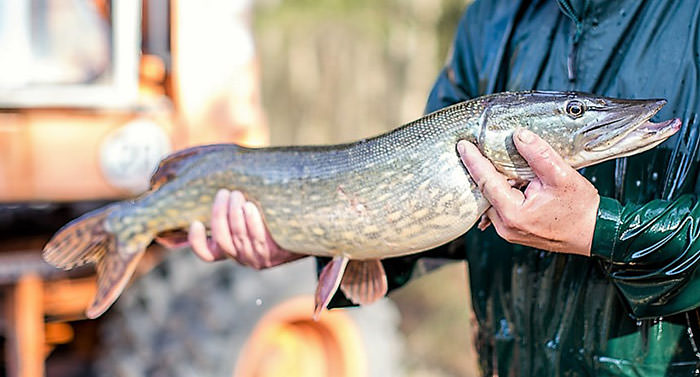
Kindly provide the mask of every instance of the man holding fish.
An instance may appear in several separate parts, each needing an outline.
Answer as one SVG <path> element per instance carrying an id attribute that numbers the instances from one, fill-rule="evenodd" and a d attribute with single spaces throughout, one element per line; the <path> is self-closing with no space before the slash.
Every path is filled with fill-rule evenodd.
<path id="1" fill-rule="evenodd" d="M 700 360 L 700 271 L 698 149 L 700 142 L 696 113 L 700 112 L 699 3 L 687 0 L 673 2 L 624 0 L 612 2 L 599 0 L 476 1 L 466 10 L 456 34 L 452 52 L 429 97 L 427 113 L 487 93 L 541 89 L 573 90 L 626 98 L 667 98 L 670 102 L 659 112 L 661 118 L 680 117 L 683 122 L 679 132 L 659 147 L 643 153 L 575 171 L 541 137 L 523 129 L 516 131 L 512 142 L 536 175 L 524 190 L 511 187 L 511 182 L 489 162 L 475 145 L 462 141 L 455 146 L 466 168 L 491 205 L 479 226 L 455 241 L 422 254 L 383 260 L 390 290 L 406 283 L 418 258 L 443 257 L 468 260 L 473 302 L 479 328 L 477 346 L 484 375 L 549 376 L 553 375 L 676 376 L 698 375 Z M 258 208 L 239 192 L 222 191 L 215 197 L 211 223 L 212 239 L 207 239 L 203 223 L 194 222 L 188 238 L 198 256 L 210 262 L 230 257 L 256 269 L 274 266 L 302 257 L 278 247 L 266 229 Z M 331 306 L 349 305 L 341 291 L 331 300 Z M 586 106 L 571 111 L 587 112 Z"/>

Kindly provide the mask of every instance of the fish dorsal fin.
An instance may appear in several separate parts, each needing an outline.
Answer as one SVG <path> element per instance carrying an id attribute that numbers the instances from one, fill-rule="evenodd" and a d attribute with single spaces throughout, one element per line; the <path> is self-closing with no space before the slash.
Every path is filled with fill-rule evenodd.
<path id="1" fill-rule="evenodd" d="M 321 312 L 328 305 L 338 288 L 344 275 L 344 272 L 349 260 L 347 257 L 337 256 L 332 259 L 322 270 L 318 280 L 318 284 L 315 295 L 315 307 L 313 316 L 314 320 L 318 320 Z"/>
<path id="2" fill-rule="evenodd" d="M 171 154 L 161 160 L 156 170 L 151 177 L 150 182 L 151 191 L 157 189 L 165 183 L 178 176 L 183 167 L 189 162 L 190 158 L 204 153 L 227 148 L 237 147 L 236 145 L 230 144 L 215 144 L 211 145 L 207 145 L 191 147 Z"/>
<path id="3" fill-rule="evenodd" d="M 340 287 L 342 291 L 351 302 L 360 305 L 364 305 L 372 303 L 385 296 L 388 290 L 387 278 L 381 261 L 377 259 L 371 260 L 355 260 L 350 262 L 346 268 Z"/>

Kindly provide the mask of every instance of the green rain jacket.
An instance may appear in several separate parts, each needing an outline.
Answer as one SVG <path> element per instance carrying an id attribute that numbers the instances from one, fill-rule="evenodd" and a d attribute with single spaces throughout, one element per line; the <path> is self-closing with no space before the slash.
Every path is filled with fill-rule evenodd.
<path id="1" fill-rule="evenodd" d="M 698 162 L 700 95 L 700 2 L 693 0 L 541 0 L 537 1 L 477 0 L 468 8 L 459 25 L 451 53 L 428 99 L 428 112 L 467 99 L 494 92 L 528 90 L 574 90 L 625 98 L 666 98 L 668 103 L 658 115 L 658 119 L 682 118 L 683 128 L 663 145 L 642 154 L 590 167 L 580 171 L 595 185 L 601 195 L 591 257 L 555 254 L 505 242 L 490 228 L 484 232 L 473 229 L 457 241 L 420 255 L 384 260 L 392 290 L 409 280 L 419 258 L 442 257 L 467 260 L 472 292 L 472 300 L 478 323 L 477 349 L 484 375 L 519 376 L 688 376 L 695 375 L 700 355 L 695 347 L 700 341 L 698 307 L 700 303 L 700 215 Z M 332 305 L 343 306 L 342 293 L 335 297 Z"/>

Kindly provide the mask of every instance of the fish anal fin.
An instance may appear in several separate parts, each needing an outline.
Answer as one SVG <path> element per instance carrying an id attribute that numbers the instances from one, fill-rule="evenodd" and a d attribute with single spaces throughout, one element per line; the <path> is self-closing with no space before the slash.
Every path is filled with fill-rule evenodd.
<path id="1" fill-rule="evenodd" d="M 183 230 L 172 230 L 170 231 L 162 232 L 155 236 L 155 241 L 161 245 L 167 248 L 180 248 L 189 245 L 188 237 L 188 233 Z"/>
<path id="2" fill-rule="evenodd" d="M 345 271 L 340 288 L 349 300 L 355 304 L 364 305 L 372 303 L 385 296 L 388 291 L 388 284 L 386 274 L 381 261 L 376 258 L 371 260 L 356 260 L 350 261 Z"/>
<path id="3" fill-rule="evenodd" d="M 338 256 L 333 258 L 322 270 L 319 276 L 317 288 L 315 294 L 315 306 L 313 316 L 314 320 L 319 320 L 321 312 L 329 303 L 340 285 L 345 270 L 349 260 L 347 257 Z"/>
<path id="4" fill-rule="evenodd" d="M 169 155 L 161 160 L 156 170 L 151 177 L 150 182 L 150 189 L 154 190 L 178 176 L 181 170 L 189 160 L 190 158 L 204 153 L 227 148 L 237 148 L 238 146 L 231 144 L 214 144 L 210 145 L 196 146 L 179 151 Z"/>

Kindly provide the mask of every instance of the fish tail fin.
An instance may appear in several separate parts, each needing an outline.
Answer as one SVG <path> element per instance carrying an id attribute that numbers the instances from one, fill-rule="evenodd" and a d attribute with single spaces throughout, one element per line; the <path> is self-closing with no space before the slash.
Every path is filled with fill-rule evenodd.
<path id="1" fill-rule="evenodd" d="M 120 204 L 116 204 L 92 211 L 72 221 L 59 230 L 43 249 L 43 260 L 56 267 L 67 270 L 89 263 L 95 263 L 96 267 L 98 288 L 96 295 L 92 303 L 86 310 L 87 317 L 96 318 L 106 311 L 118 297 L 125 287 L 134 271 L 150 240 L 146 242 L 142 241 L 135 245 L 120 241 L 117 235 L 111 233 L 104 227 L 104 222 L 107 217 Z"/>
<path id="2" fill-rule="evenodd" d="M 43 259 L 50 264 L 61 269 L 68 270 L 90 263 L 94 263 L 101 259 L 107 251 L 116 248 L 114 236 L 104 228 L 104 219 L 117 207 L 113 205 L 95 210 L 87 213 L 62 227 L 43 248 Z"/>
<path id="3" fill-rule="evenodd" d="M 135 252 L 123 253 L 118 250 L 106 253 L 96 262 L 97 282 L 97 292 L 92 302 L 86 311 L 87 317 L 93 319 L 101 315 L 115 302 L 130 280 L 140 260 L 144 253 L 149 242 L 143 245 Z"/>

